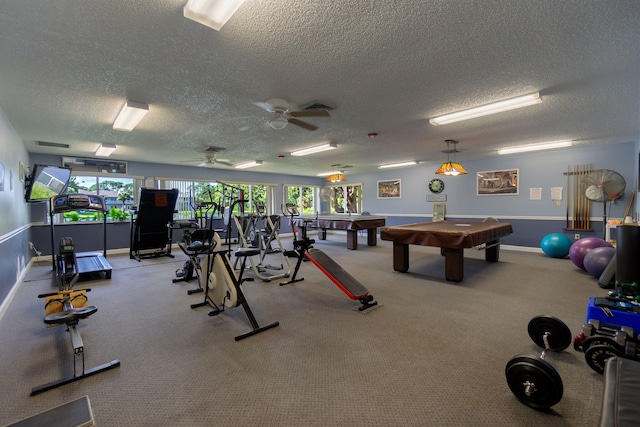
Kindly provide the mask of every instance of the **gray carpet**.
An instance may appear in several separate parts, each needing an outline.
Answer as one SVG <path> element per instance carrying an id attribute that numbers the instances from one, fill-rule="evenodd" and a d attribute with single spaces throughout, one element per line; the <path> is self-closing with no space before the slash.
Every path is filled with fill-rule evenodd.
<path id="1" fill-rule="evenodd" d="M 282 287 L 276 282 L 246 282 L 243 288 L 260 325 L 280 321 L 280 326 L 236 343 L 235 336 L 252 329 L 241 307 L 229 309 L 217 317 L 207 317 L 208 308 L 190 309 L 190 304 L 202 300 L 202 294 L 186 295 L 194 283 L 171 283 L 176 269 L 181 267 L 186 257 L 148 259 L 138 263 L 127 256 L 110 256 L 114 278 L 81 284 L 92 288 L 88 300 L 99 312 L 79 323 L 86 348 L 87 368 L 120 358 L 121 367 L 30 397 L 31 388 L 72 373 L 69 339 L 63 328 L 45 328 L 43 302 L 37 295 L 52 290 L 50 264 L 34 265 L 0 322 L 0 367 L 2 399 L 1 426 L 88 394 L 98 426 L 117 426 L 587 426 L 597 424 L 602 380 L 573 348 L 546 357 L 564 378 L 564 398 L 548 412 L 538 412 L 519 403 L 508 389 L 504 375 L 505 364 L 514 354 L 541 354 L 527 335 L 526 325 L 534 315 L 547 314 L 561 318 L 576 334 L 584 321 L 588 297 L 603 295 L 594 278 L 575 268 L 569 259 L 550 259 L 541 254 L 502 249 L 500 263 L 485 263 L 483 251 L 465 250 L 465 280 L 457 284 L 444 281 L 444 261 L 437 248 L 410 246 L 410 274 L 392 272 L 390 242 L 379 241 L 377 247 L 367 247 L 363 236 L 358 251 L 347 251 L 343 234 L 329 234 L 328 240 L 315 244 L 362 282 L 383 306 L 364 315 L 351 309 L 357 306 L 310 263 L 302 264 L 302 282 Z"/>

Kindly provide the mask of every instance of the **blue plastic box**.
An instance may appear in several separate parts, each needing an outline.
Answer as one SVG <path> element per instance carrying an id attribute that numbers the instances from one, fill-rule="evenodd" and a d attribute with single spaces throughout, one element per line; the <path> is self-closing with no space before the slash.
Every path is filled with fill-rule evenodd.
<path id="1" fill-rule="evenodd" d="M 632 312 L 623 311 L 615 309 L 604 310 L 602 307 L 595 305 L 596 297 L 589 298 L 586 317 L 587 323 L 591 320 L 597 320 L 600 324 L 600 328 L 607 328 L 619 330 L 621 326 L 632 328 L 634 332 L 634 338 L 637 338 L 637 335 L 640 330 L 640 314 Z M 630 303 L 619 302 L 615 305 L 622 308 L 627 304 L 631 307 Z"/>

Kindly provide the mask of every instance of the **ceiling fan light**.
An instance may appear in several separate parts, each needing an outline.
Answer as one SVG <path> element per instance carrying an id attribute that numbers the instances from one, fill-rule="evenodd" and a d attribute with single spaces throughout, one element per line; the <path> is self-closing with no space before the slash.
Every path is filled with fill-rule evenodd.
<path id="1" fill-rule="evenodd" d="M 284 128 L 288 123 L 288 122 L 285 118 L 281 117 L 276 117 L 270 120 L 269 121 L 269 126 L 274 129 L 276 130 L 280 130 Z"/>
<path id="2" fill-rule="evenodd" d="M 432 125 L 437 126 L 480 117 L 506 111 L 537 104 L 543 102 L 538 92 L 492 103 L 468 109 L 455 112 L 432 118 L 428 121 Z"/>
<path id="3" fill-rule="evenodd" d="M 231 18 L 244 2 L 244 0 L 189 0 L 183 9 L 183 16 L 194 21 L 218 31 L 220 31 L 227 21 Z"/>

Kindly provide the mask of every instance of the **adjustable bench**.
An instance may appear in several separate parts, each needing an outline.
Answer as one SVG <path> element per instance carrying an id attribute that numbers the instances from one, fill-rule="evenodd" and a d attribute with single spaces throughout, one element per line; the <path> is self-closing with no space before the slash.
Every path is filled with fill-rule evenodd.
<path id="1" fill-rule="evenodd" d="M 617 357 L 611 357 L 606 360 L 604 376 L 604 385 L 602 403 L 600 413 L 599 427 L 614 427 L 637 426 L 640 420 L 640 406 L 638 403 L 640 400 L 640 362 L 629 359 Z"/>

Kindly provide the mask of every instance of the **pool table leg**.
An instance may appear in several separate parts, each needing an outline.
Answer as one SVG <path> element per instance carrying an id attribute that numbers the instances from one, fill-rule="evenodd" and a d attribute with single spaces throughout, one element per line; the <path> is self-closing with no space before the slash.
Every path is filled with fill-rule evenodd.
<path id="1" fill-rule="evenodd" d="M 358 242 L 357 241 L 357 230 L 347 230 L 347 248 L 352 250 L 356 250 Z"/>
<path id="2" fill-rule="evenodd" d="M 377 244 L 377 228 L 372 228 L 374 229 L 367 229 L 367 242 L 368 246 L 376 246 Z"/>
<path id="3" fill-rule="evenodd" d="M 449 248 L 441 248 L 441 252 L 445 257 L 445 276 L 446 280 L 450 281 L 459 282 L 463 280 L 464 272 L 464 262 L 463 249 Z"/>
<path id="4" fill-rule="evenodd" d="M 489 262 L 497 262 L 499 259 L 500 244 L 498 240 L 494 240 L 496 241 L 487 242 L 486 244 L 485 255 L 485 260 Z"/>
<path id="5" fill-rule="evenodd" d="M 320 229 L 318 229 L 318 234 L 317 236 L 319 240 L 326 240 L 326 229 L 322 228 Z"/>
<path id="6" fill-rule="evenodd" d="M 393 267 L 395 271 L 404 272 L 408 271 L 409 265 L 409 245 L 401 243 L 393 242 Z"/>

